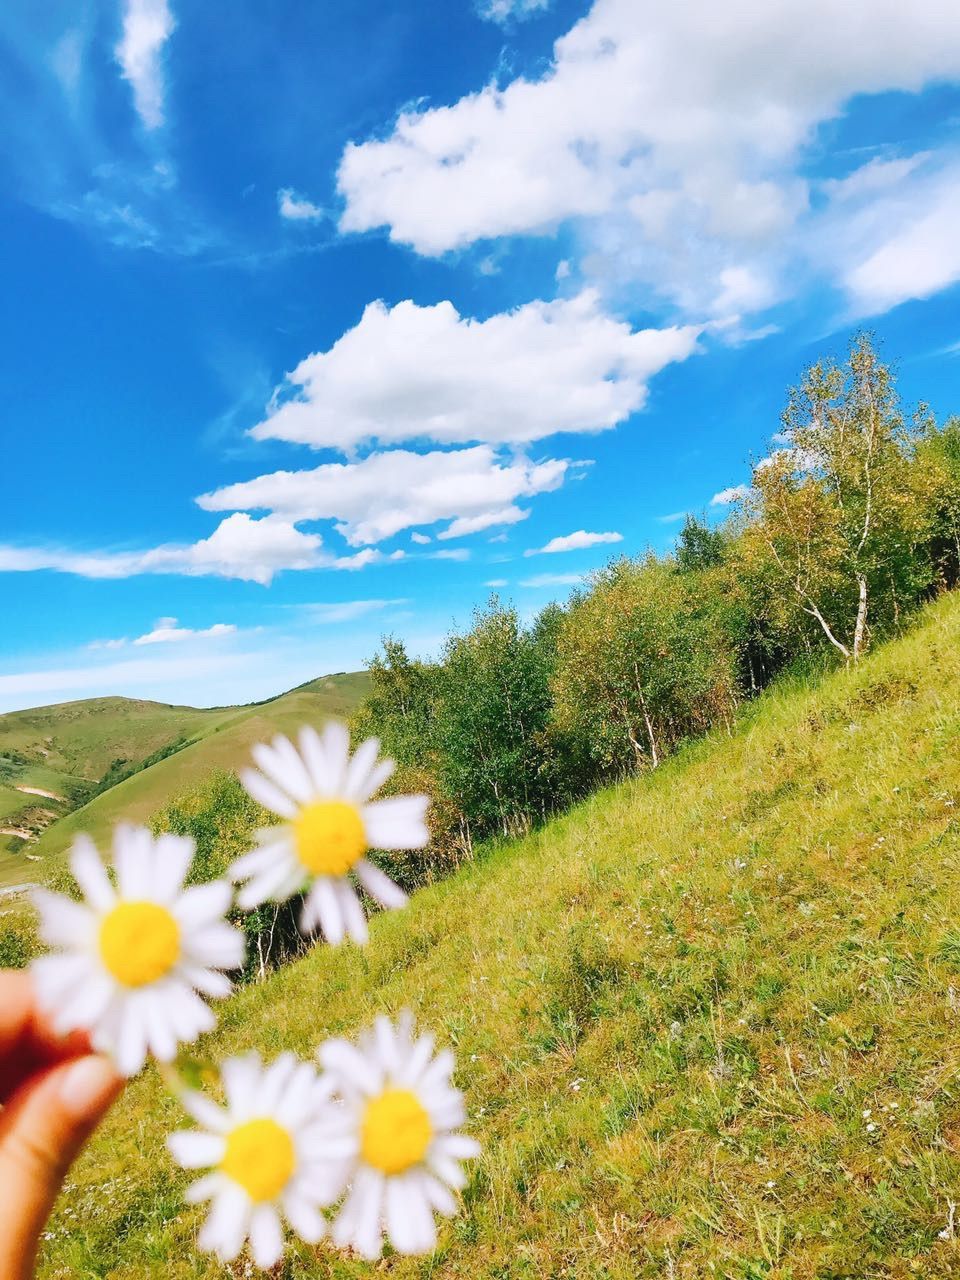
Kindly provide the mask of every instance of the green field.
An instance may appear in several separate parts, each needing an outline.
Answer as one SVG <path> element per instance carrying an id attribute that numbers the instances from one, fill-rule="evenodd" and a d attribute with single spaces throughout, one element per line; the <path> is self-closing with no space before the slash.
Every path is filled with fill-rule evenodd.
<path id="1" fill-rule="evenodd" d="M 417 893 L 408 909 L 375 920 L 368 950 L 322 948 L 231 998 L 201 1052 L 214 1057 L 253 1046 L 309 1054 L 324 1035 L 358 1029 L 380 1011 L 410 1007 L 458 1054 L 458 1076 L 485 1151 L 466 1193 L 463 1215 L 443 1230 L 439 1254 L 425 1261 L 386 1260 L 375 1270 L 331 1253 L 302 1250 L 280 1275 L 531 1278 L 717 1277 L 794 1280 L 956 1275 L 960 1254 L 950 1223 L 960 1189 L 960 602 L 955 597 L 933 606 L 913 633 L 813 688 L 781 686 L 758 698 L 734 729 L 694 744 L 651 774 L 600 794 L 530 837 L 492 850 L 446 881 Z M 200 1211 L 181 1208 L 183 1177 L 172 1168 L 162 1139 L 181 1120 L 152 1070 L 134 1084 L 73 1175 L 51 1226 L 40 1273 L 45 1276 L 188 1277 L 249 1274 L 243 1261 L 225 1271 L 192 1250 Z"/>
<path id="2" fill-rule="evenodd" d="M 251 744 L 279 732 L 294 732 L 302 723 L 329 715 L 347 715 L 358 703 L 368 682 L 365 672 L 326 676 L 260 704 L 204 710 L 119 698 L 104 698 L 0 715 L 0 755 L 15 752 L 30 762 L 16 767 L 16 777 L 0 786 L 0 826 L 13 826 L 9 818 L 30 802 L 63 813 L 34 840 L 26 842 L 0 835 L 0 887 L 37 880 L 57 866 L 74 835 L 81 830 L 103 842 L 117 820 L 142 821 L 178 792 L 216 769 L 234 769 L 246 761 Z M 15 791 L 14 785 L 34 785 L 67 797 L 75 793 L 78 785 L 98 783 L 116 759 L 135 765 L 183 738 L 189 743 L 77 808 Z"/>

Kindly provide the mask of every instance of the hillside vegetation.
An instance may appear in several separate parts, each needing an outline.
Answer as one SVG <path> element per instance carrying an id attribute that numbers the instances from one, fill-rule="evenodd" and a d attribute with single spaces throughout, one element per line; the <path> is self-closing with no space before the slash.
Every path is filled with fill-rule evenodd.
<path id="1" fill-rule="evenodd" d="M 0 715 L 0 826 L 23 830 L 24 809 L 45 808 L 50 816 L 39 824 L 29 840 L 0 836 L 0 886 L 39 879 L 58 866 L 61 855 L 77 832 L 83 830 L 98 840 L 106 840 L 116 821 L 143 821 L 176 793 L 218 769 L 234 769 L 246 760 L 251 743 L 319 717 L 350 714 L 362 698 L 368 682 L 364 672 L 322 677 L 265 702 L 225 708 L 197 709 L 123 698 L 94 699 Z M 15 789 L 25 785 L 39 786 L 64 798 L 60 802 Z"/>
<path id="2" fill-rule="evenodd" d="M 458 1074 L 484 1153 L 466 1193 L 463 1215 L 443 1230 L 440 1252 L 423 1262 L 387 1258 L 375 1273 L 399 1277 L 540 1278 L 727 1277 L 801 1280 L 955 1275 L 960 1261 L 953 1216 L 960 1192 L 960 600 L 949 596 L 930 607 L 915 631 L 810 687 L 781 682 L 742 711 L 731 733 L 721 726 L 643 775 L 597 794 L 533 834 L 486 851 L 446 879 L 418 892 L 407 910 L 376 918 L 368 950 L 321 948 L 232 997 L 200 1052 L 213 1058 L 251 1046 L 309 1054 L 323 1036 L 360 1029 L 376 1012 L 410 1006 L 458 1055 Z M 151 1070 L 133 1085 L 70 1179 L 45 1245 L 42 1276 L 196 1277 L 226 1274 L 192 1247 L 200 1212 L 181 1208 L 182 1176 L 173 1169 L 162 1140 L 181 1118 Z M 328 1277 L 369 1276 L 371 1268 L 321 1249 L 301 1250 L 278 1275 Z M 248 1275 L 243 1260 L 227 1274 Z"/>

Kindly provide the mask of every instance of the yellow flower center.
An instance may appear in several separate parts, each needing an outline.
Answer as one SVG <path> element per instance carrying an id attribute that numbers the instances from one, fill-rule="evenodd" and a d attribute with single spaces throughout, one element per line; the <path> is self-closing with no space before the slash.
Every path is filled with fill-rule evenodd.
<path id="1" fill-rule="evenodd" d="M 150 901 L 126 901 L 118 904 L 103 918 L 99 932 L 99 949 L 104 966 L 119 983 L 128 987 L 139 987 L 155 982 L 169 972 L 179 960 L 181 948 L 180 927 L 168 909 Z"/>
<path id="2" fill-rule="evenodd" d="M 388 1175 L 398 1174 L 422 1161 L 433 1135 L 429 1116 L 416 1095 L 409 1090 L 392 1088 L 385 1091 L 367 1105 L 362 1124 L 361 1149 L 364 1162 Z"/>
<path id="3" fill-rule="evenodd" d="M 360 814 L 353 804 L 337 800 L 316 802 L 305 806 L 292 824 L 297 855 L 303 866 L 314 875 L 342 876 L 362 857 L 367 847 L 366 834 Z"/>
<path id="4" fill-rule="evenodd" d="M 252 1201 L 256 1203 L 274 1200 L 282 1193 L 295 1170 L 296 1160 L 294 1144 L 287 1130 L 269 1117 L 249 1121 L 234 1128 L 227 1137 L 225 1154 L 220 1164 L 220 1170 L 246 1191 Z"/>

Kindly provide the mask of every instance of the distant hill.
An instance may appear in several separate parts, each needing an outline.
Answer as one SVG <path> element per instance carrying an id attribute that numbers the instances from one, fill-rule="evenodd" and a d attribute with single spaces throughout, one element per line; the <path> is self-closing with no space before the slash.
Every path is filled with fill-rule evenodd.
<path id="1" fill-rule="evenodd" d="M 196 779 L 217 769 L 235 769 L 249 757 L 249 746 L 278 732 L 293 732 L 303 723 L 331 715 L 348 716 L 361 700 L 369 679 L 363 671 L 321 677 L 264 702 L 229 707 L 202 709 L 117 697 L 91 699 L 19 711 L 0 716 L 0 887 L 37 880 L 81 829 L 101 841 L 119 819 L 141 821 Z"/>

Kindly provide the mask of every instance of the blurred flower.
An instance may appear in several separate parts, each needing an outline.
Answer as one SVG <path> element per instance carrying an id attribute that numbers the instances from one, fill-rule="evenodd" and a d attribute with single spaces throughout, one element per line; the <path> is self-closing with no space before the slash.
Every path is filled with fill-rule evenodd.
<path id="1" fill-rule="evenodd" d="M 437 1246 L 434 1213 L 454 1215 L 458 1206 L 451 1189 L 460 1190 L 467 1180 L 459 1162 L 480 1154 L 477 1141 L 456 1131 L 465 1119 L 463 1096 L 450 1082 L 454 1061 L 449 1050 L 434 1056 L 432 1036 L 413 1037 L 411 1018 L 406 1014 L 396 1026 L 382 1016 L 357 1046 L 338 1039 L 327 1041 L 318 1052 L 326 1083 L 336 1104 L 320 1122 L 327 1128 L 327 1150 L 332 1160 L 339 1159 L 342 1184 L 350 1188 L 333 1228 L 333 1238 L 339 1246 L 351 1245 L 371 1261 L 380 1255 L 384 1230 L 395 1249 L 402 1254 L 424 1254 Z"/>
<path id="2" fill-rule="evenodd" d="M 224 920 L 233 892 L 225 880 L 183 889 L 194 854 L 193 841 L 166 833 L 155 838 L 147 829 L 119 826 L 113 835 L 113 854 L 117 883 L 115 889 L 93 842 L 86 836 L 77 837 L 70 855 L 70 868 L 85 897 L 83 903 L 41 889 L 34 892 L 43 941 L 59 951 L 35 960 L 32 969 L 39 999 L 60 1034 L 80 1028 L 88 1030 L 95 1049 L 111 1054 L 122 1074 L 135 1075 L 150 1052 L 161 1061 L 173 1061 L 179 1043 L 191 1042 L 216 1024 L 212 1011 L 196 992 L 213 998 L 228 995 L 232 985 L 221 971 L 240 967 L 244 956 L 244 935 Z"/>
<path id="3" fill-rule="evenodd" d="M 424 821 L 428 798 L 421 795 L 395 796 L 371 802 L 371 798 L 394 771 L 392 760 L 378 760 L 379 743 L 375 738 L 363 742 L 351 758 L 348 732 L 342 724 L 331 720 L 321 736 L 311 726 L 301 729 L 299 753 L 288 739 L 278 735 L 271 745 L 260 744 L 252 749 L 260 770 L 245 769 L 240 777 L 250 796 L 285 820 L 281 826 L 258 831 L 259 846 L 236 861 L 231 870 L 234 880 L 247 882 L 237 897 L 240 905 L 247 910 L 267 900 L 284 901 L 308 886 L 300 927 L 306 934 L 319 926 L 328 942 L 338 944 L 346 934 L 361 944 L 367 940 L 366 919 L 357 893 L 348 876 L 351 871 L 366 891 L 385 908 L 400 907 L 407 897 L 392 880 L 364 856 L 369 847 L 391 850 L 421 848 L 430 838 Z"/>
<path id="4" fill-rule="evenodd" d="M 174 1158 L 183 1168 L 211 1170 L 188 1188 L 187 1199 L 192 1203 L 211 1201 L 210 1211 L 197 1239 L 200 1249 L 216 1253 L 225 1262 L 236 1258 L 248 1236 L 254 1261 L 262 1268 L 273 1267 L 283 1255 L 283 1218 L 303 1240 L 313 1244 L 322 1238 L 327 1225 L 319 1209 L 335 1199 L 339 1189 L 328 1162 L 323 1161 L 323 1135 L 316 1122 L 326 1097 L 314 1066 L 286 1053 L 264 1068 L 258 1053 L 223 1061 L 220 1072 L 227 1106 L 221 1108 L 201 1093 L 189 1091 L 180 1096 L 184 1107 L 202 1128 L 171 1134 L 166 1142 Z"/>

